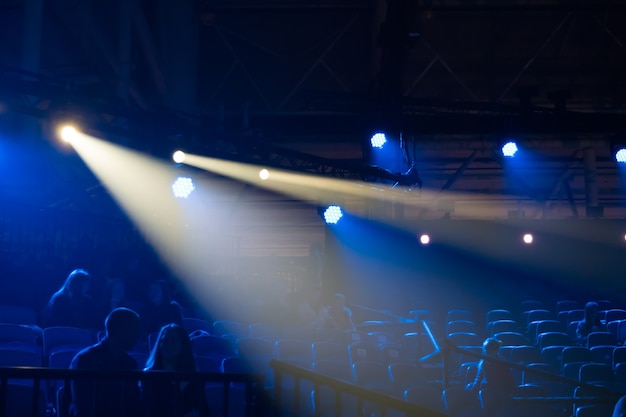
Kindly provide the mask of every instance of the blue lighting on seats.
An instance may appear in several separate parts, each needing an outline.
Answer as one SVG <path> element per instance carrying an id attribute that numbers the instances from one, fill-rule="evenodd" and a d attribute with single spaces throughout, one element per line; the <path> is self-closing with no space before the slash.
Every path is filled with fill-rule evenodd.
<path id="1" fill-rule="evenodd" d="M 626 148 L 621 148 L 615 153 L 615 157 L 617 162 L 622 164 L 626 164 Z"/>
<path id="2" fill-rule="evenodd" d="M 187 198 L 194 191 L 195 187 L 193 182 L 191 178 L 185 177 L 178 177 L 172 185 L 171 187 L 173 193 L 176 198 Z"/>
<path id="3" fill-rule="evenodd" d="M 337 224 L 343 216 L 342 208 L 336 205 L 332 205 L 327 208 L 326 209 L 323 214 L 324 219 L 327 224 Z"/>
<path id="4" fill-rule="evenodd" d="M 517 152 L 518 152 L 518 148 L 515 142 L 510 141 L 508 142 L 502 146 L 502 153 L 505 157 L 510 158 L 514 157 Z"/>
<path id="5" fill-rule="evenodd" d="M 371 138 L 371 146 L 374 148 L 382 149 L 385 143 L 387 142 L 386 137 L 384 133 L 375 133 Z"/>

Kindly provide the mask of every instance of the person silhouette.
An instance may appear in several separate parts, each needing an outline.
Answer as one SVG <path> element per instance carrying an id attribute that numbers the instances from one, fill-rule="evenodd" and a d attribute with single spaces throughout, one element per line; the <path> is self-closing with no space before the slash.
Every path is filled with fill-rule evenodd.
<path id="1" fill-rule="evenodd" d="M 103 371 L 120 370 L 138 370 L 138 363 L 127 352 L 132 349 L 135 345 L 140 333 L 140 319 L 138 314 L 132 310 L 125 308 L 117 308 L 110 312 L 105 321 L 106 336 L 99 342 L 78 352 L 71 362 L 70 369 L 99 370 Z M 135 381 L 93 380 L 78 379 L 71 382 L 71 393 L 70 416 L 78 417 L 137 416 L 141 409 L 139 384 Z"/>
<path id="2" fill-rule="evenodd" d="M 195 381 L 147 380 L 142 383 L 144 402 L 144 408 L 149 416 L 178 417 L 204 417 L 209 415 L 209 410 L 204 393 L 203 384 Z M 190 339 L 184 328 L 177 324 L 170 324 L 162 327 L 160 331 L 156 342 L 146 363 L 145 372 L 160 371 L 189 372 L 196 372 L 195 359 Z"/>

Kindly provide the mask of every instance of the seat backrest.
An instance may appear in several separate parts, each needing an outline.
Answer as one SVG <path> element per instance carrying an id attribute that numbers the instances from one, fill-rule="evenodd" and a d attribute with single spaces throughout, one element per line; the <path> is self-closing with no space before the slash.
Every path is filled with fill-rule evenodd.
<path id="1" fill-rule="evenodd" d="M 446 315 L 446 322 L 454 321 L 457 320 L 461 320 L 474 321 L 474 317 L 472 312 L 468 310 L 460 309 L 452 309 L 454 310 L 449 310 Z"/>
<path id="2" fill-rule="evenodd" d="M 542 350 L 548 346 L 568 346 L 572 345 L 572 341 L 569 336 L 565 333 L 561 332 L 547 332 L 539 334 L 537 340 L 540 350 Z"/>
<path id="3" fill-rule="evenodd" d="M 587 337 L 587 347 L 590 348 L 596 346 L 604 345 L 608 345 L 617 346 L 617 338 L 612 333 L 608 332 L 591 332 Z"/>
<path id="4" fill-rule="evenodd" d="M 566 363 L 575 362 L 591 362 L 592 360 L 591 351 L 585 347 L 575 346 L 569 346 L 562 349 L 561 364 L 561 370 Z"/>
<path id="5" fill-rule="evenodd" d="M 540 320 L 535 322 L 531 323 L 531 325 L 536 322 L 535 333 L 531 335 L 529 331 L 529 337 L 534 338 L 539 334 L 549 332 L 565 332 L 565 328 L 559 321 L 555 320 Z"/>
<path id="6" fill-rule="evenodd" d="M 96 336 L 94 332 L 89 330 L 72 327 L 59 326 L 55 327 L 43 328 L 43 337 L 44 355 L 48 358 L 53 351 L 61 350 L 82 349 L 93 344 L 96 340 Z"/>
<path id="7" fill-rule="evenodd" d="M 70 366 L 73 359 L 79 351 L 77 350 L 66 350 L 64 351 L 58 351 L 54 352 L 49 356 L 48 361 L 48 367 L 53 368 L 57 368 L 68 369 Z"/>
<path id="8" fill-rule="evenodd" d="M 557 314 L 564 311 L 568 311 L 578 309 L 580 309 L 580 304 L 578 301 L 572 300 L 559 300 L 556 304 L 556 308 L 555 310 Z"/>
<path id="9" fill-rule="evenodd" d="M 259 338 L 275 341 L 280 338 L 280 329 L 273 325 L 265 323 L 251 323 L 248 327 L 248 332 L 250 337 L 254 337 Z"/>
<path id="10" fill-rule="evenodd" d="M 525 311 L 523 314 L 524 320 L 523 325 L 526 327 L 534 321 L 545 320 L 552 320 L 556 319 L 555 315 L 551 311 L 544 309 L 535 309 L 533 310 Z"/>
<path id="11" fill-rule="evenodd" d="M 206 335 L 202 335 L 191 338 L 192 349 L 196 355 L 205 356 L 236 356 L 236 351 L 230 340 L 219 336 Z"/>
<path id="12" fill-rule="evenodd" d="M 592 361 L 598 363 L 602 363 L 608 365 L 612 370 L 613 358 L 613 353 L 617 346 L 605 345 L 600 345 L 598 346 L 594 346 L 589 349 L 591 353 Z"/>
<path id="13" fill-rule="evenodd" d="M 34 325 L 22 325 L 16 324 L 0 323 L 0 348 L 11 348 L 13 347 L 23 349 L 31 350 L 40 354 L 43 352 L 43 334 L 42 329 Z"/>
<path id="14" fill-rule="evenodd" d="M 495 309 L 487 312 L 486 317 L 486 322 L 487 324 L 495 321 L 502 320 L 513 320 L 513 315 L 509 310 L 499 309 Z"/>
<path id="15" fill-rule="evenodd" d="M 205 320 L 197 318 L 191 317 L 183 317 L 182 321 L 183 327 L 186 331 L 189 334 L 195 331 L 200 330 L 205 332 L 210 335 L 212 331 L 212 324 Z"/>
<path id="16" fill-rule="evenodd" d="M 626 363 L 626 346 L 619 346 L 614 349 L 613 354 L 612 366 L 614 370 L 615 369 L 618 363 Z"/>
<path id="17" fill-rule="evenodd" d="M 592 382 L 596 383 L 600 382 L 605 383 L 610 383 L 614 381 L 614 375 L 612 370 L 610 366 L 605 364 L 599 363 L 586 363 L 580 367 L 579 374 L 579 381 L 588 383 Z"/>
<path id="18" fill-rule="evenodd" d="M 219 336 L 227 334 L 236 334 L 242 336 L 248 336 L 248 326 L 240 322 L 231 320 L 218 320 L 213 323 L 211 329 L 210 334 L 214 335 Z"/>
<path id="19" fill-rule="evenodd" d="M 275 354 L 276 358 L 284 360 L 301 361 L 309 364 L 310 365 L 313 360 L 312 353 L 312 345 L 311 343 L 298 340 L 286 339 L 280 339 L 275 342 Z"/>
<path id="20" fill-rule="evenodd" d="M 333 360 L 349 362 L 347 346 L 342 343 L 326 341 L 317 341 L 312 344 L 312 352 L 314 360 Z"/>
<path id="21" fill-rule="evenodd" d="M 482 346 L 482 339 L 478 337 L 477 333 L 463 332 L 458 332 L 456 333 L 452 333 L 447 336 L 448 340 L 456 346 Z"/>
<path id="22" fill-rule="evenodd" d="M 543 361 L 543 358 L 539 349 L 535 346 L 527 346 L 516 346 L 511 352 L 510 361 L 518 363 L 528 364 L 533 363 L 539 363 Z"/>
<path id="23" fill-rule="evenodd" d="M 355 342 L 348 345 L 348 352 L 350 363 L 353 364 L 358 361 L 376 361 L 381 362 L 380 353 L 378 346 L 368 342 L 358 341 L 360 342 Z"/>
<path id="24" fill-rule="evenodd" d="M 498 339 L 502 342 L 503 346 L 518 346 L 527 345 L 528 341 L 526 337 L 522 334 L 518 332 L 501 332 L 493 335 L 494 337 Z"/>
<path id="25" fill-rule="evenodd" d="M 446 323 L 446 335 L 457 332 L 466 332 L 477 333 L 477 329 L 476 325 L 473 321 L 465 320 L 456 320 Z"/>
<path id="26" fill-rule="evenodd" d="M 505 332 L 521 332 L 521 328 L 517 322 L 513 320 L 498 320 L 488 324 L 487 329 L 487 334 L 491 336 L 496 333 Z"/>
<path id="27" fill-rule="evenodd" d="M 332 360 L 315 360 L 312 365 L 312 369 L 325 375 L 346 381 L 354 382 L 354 376 L 351 364 L 348 362 Z"/>
<path id="28" fill-rule="evenodd" d="M 237 351 L 239 356 L 246 357 L 256 357 L 271 358 L 274 354 L 274 344 L 268 340 L 254 337 L 248 337 L 244 338 L 237 339 Z"/>
<path id="29" fill-rule="evenodd" d="M 626 319 L 626 310 L 622 309 L 611 309 L 606 311 L 605 316 L 605 320 L 607 323 L 613 321 L 618 320 L 622 320 Z"/>

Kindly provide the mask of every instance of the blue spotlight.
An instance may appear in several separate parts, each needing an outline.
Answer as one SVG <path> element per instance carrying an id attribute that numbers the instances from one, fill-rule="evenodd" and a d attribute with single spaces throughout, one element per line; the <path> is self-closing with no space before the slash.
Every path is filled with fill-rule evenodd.
<path id="1" fill-rule="evenodd" d="M 518 152 L 518 148 L 515 142 L 511 141 L 508 142 L 502 146 L 502 153 L 505 157 L 510 158 L 514 157 L 517 152 Z"/>
<path id="2" fill-rule="evenodd" d="M 337 224 L 343 216 L 342 208 L 336 205 L 331 205 L 326 208 L 323 214 L 324 219 L 327 224 Z"/>
<path id="3" fill-rule="evenodd" d="M 185 177 L 178 177 L 172 185 L 171 187 L 173 193 L 176 198 L 187 198 L 194 191 L 195 187 L 193 182 L 191 178 Z"/>
<path id="4" fill-rule="evenodd" d="M 626 148 L 621 148 L 616 151 L 615 156 L 616 161 L 621 164 L 626 164 Z"/>
<path id="5" fill-rule="evenodd" d="M 371 146 L 374 148 L 382 149 L 387 140 L 386 141 L 386 137 L 384 133 L 375 133 L 371 138 Z"/>

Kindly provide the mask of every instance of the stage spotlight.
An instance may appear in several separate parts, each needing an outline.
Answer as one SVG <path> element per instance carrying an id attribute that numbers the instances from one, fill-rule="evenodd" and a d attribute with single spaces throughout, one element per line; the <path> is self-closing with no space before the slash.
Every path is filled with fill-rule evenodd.
<path id="1" fill-rule="evenodd" d="M 266 169 L 261 169 L 259 172 L 259 178 L 262 180 L 266 180 L 269 178 L 270 174 L 268 170 Z"/>
<path id="2" fill-rule="evenodd" d="M 419 238 L 421 244 L 424 245 L 428 245 L 430 242 L 430 236 L 427 234 L 421 234 Z"/>
<path id="3" fill-rule="evenodd" d="M 371 145 L 373 148 L 382 149 L 387 140 L 386 141 L 386 137 L 384 133 L 375 133 L 371 138 Z"/>
<path id="4" fill-rule="evenodd" d="M 626 148 L 621 148 L 617 150 L 615 154 L 615 158 L 617 162 L 622 164 L 626 164 Z"/>
<path id="5" fill-rule="evenodd" d="M 533 235 L 529 233 L 525 233 L 522 238 L 523 242 L 524 243 L 528 245 L 532 244 L 534 239 Z"/>
<path id="6" fill-rule="evenodd" d="M 342 208 L 336 205 L 332 205 L 330 206 L 329 206 L 324 210 L 323 215 L 324 221 L 328 224 L 337 224 L 343 216 Z"/>
<path id="7" fill-rule="evenodd" d="M 510 158 L 514 157 L 517 152 L 518 152 L 518 148 L 515 142 L 511 141 L 509 141 L 502 146 L 502 153 L 504 157 Z"/>
<path id="8" fill-rule="evenodd" d="M 79 134 L 75 127 L 68 125 L 64 125 L 60 130 L 60 136 L 62 140 L 66 142 L 71 144 L 73 141 L 77 139 Z"/>
<path id="9" fill-rule="evenodd" d="M 184 162 L 186 156 L 184 152 L 180 150 L 178 150 L 173 153 L 172 158 L 175 163 L 179 164 Z"/>
<path id="10" fill-rule="evenodd" d="M 172 192 L 176 198 L 187 198 L 194 191 L 195 187 L 193 182 L 191 178 L 185 177 L 178 177 L 172 185 Z"/>

